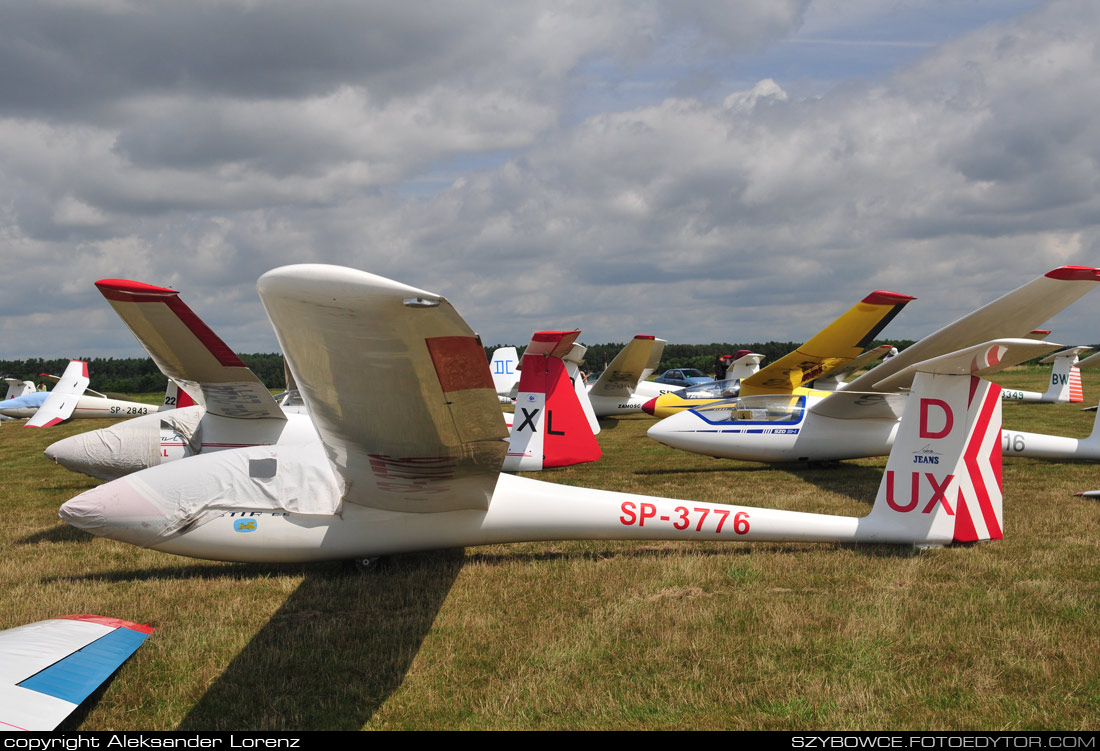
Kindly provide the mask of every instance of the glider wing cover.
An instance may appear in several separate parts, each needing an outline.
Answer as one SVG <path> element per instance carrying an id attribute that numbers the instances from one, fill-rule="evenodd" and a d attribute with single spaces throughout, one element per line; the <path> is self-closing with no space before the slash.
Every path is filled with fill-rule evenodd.
<path id="1" fill-rule="evenodd" d="M 176 290 L 121 279 L 104 279 L 95 284 L 130 329 L 163 373 L 189 391 L 200 390 L 207 412 L 218 416 L 249 419 L 260 418 L 285 419 L 285 415 L 265 386 L 237 355 L 181 300 Z"/>
<path id="2" fill-rule="evenodd" d="M 151 627 L 111 618 L 88 615 L 73 615 L 38 622 L 0 632 L 0 730 L 49 731 L 56 727 L 126 661 L 153 631 Z"/>
<path id="3" fill-rule="evenodd" d="M 483 347 L 475 334 L 444 297 L 364 272 L 331 266 L 306 264 L 275 269 L 259 278 L 259 293 L 332 466 L 344 484 L 344 501 L 374 508 L 410 512 L 430 512 L 487 508 L 507 450 L 507 434 Z"/>
<path id="4" fill-rule="evenodd" d="M 597 397 L 629 398 L 634 392 L 639 382 L 655 369 L 660 360 L 666 342 L 651 335 L 637 335 L 621 350 L 603 372 L 589 391 L 590 396 Z"/>
<path id="5" fill-rule="evenodd" d="M 89 383 L 87 363 L 75 360 L 70 362 L 65 371 L 34 416 L 30 418 L 24 426 L 28 428 L 49 427 L 67 420 L 72 414 Z"/>
<path id="6" fill-rule="evenodd" d="M 849 382 L 847 391 L 881 391 L 877 383 L 920 362 L 991 340 L 1009 337 L 1027 337 L 1041 324 L 1096 287 L 1100 279 L 1100 269 L 1080 266 L 1066 266 L 1055 269 L 925 337 L 893 357 Z M 890 381 L 893 387 L 899 388 L 909 385 L 912 375 L 905 379 Z"/>
<path id="7" fill-rule="evenodd" d="M 741 381 L 741 395 L 788 393 L 836 369 L 844 366 L 859 356 L 864 350 L 913 297 L 887 291 L 876 291 L 865 298 L 796 350 Z"/>

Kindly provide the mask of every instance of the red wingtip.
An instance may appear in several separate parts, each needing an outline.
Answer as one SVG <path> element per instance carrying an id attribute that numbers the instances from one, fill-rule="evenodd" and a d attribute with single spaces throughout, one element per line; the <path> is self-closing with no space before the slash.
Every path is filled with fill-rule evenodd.
<path id="1" fill-rule="evenodd" d="M 884 290 L 878 290 L 870 294 L 860 302 L 877 305 L 890 305 L 905 304 L 918 298 L 902 294 Z"/>
<path id="2" fill-rule="evenodd" d="M 642 411 L 651 416 L 655 414 L 655 410 L 657 398 L 655 397 L 646 402 L 642 407 Z"/>
<path id="3" fill-rule="evenodd" d="M 1048 272 L 1045 276 L 1053 279 L 1071 281 L 1100 281 L 1100 269 L 1092 267 L 1078 266 L 1064 266 Z"/>
<path id="4" fill-rule="evenodd" d="M 635 335 L 633 339 L 652 340 L 656 339 L 654 335 Z"/>
<path id="5" fill-rule="evenodd" d="M 59 424 L 65 421 L 61 418 L 55 418 L 39 426 L 33 425 L 28 423 L 23 426 L 25 428 L 43 428 L 50 427 Z"/>
<path id="6" fill-rule="evenodd" d="M 179 294 L 177 290 L 147 284 L 130 280 L 118 279 L 103 279 L 95 282 L 95 285 L 107 299 L 119 301 L 135 301 L 156 299 Z"/>
<path id="7" fill-rule="evenodd" d="M 104 625 L 119 628 L 125 628 L 143 633 L 150 634 L 154 631 L 154 628 L 148 625 L 138 624 L 120 619 L 102 616 L 82 614 L 80 615 L 73 615 L 59 616 L 58 619 L 67 620 L 73 620 L 98 623 Z"/>

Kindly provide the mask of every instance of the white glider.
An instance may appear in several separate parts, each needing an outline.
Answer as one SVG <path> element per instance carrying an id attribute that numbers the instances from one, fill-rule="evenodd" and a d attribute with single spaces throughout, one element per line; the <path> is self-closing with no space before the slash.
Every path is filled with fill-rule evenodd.
<path id="1" fill-rule="evenodd" d="M 205 452 L 248 446 L 317 441 L 311 421 L 294 408 L 283 409 L 246 364 L 180 299 L 178 291 L 127 280 L 105 279 L 95 284 L 169 381 L 184 384 L 184 391 L 201 395 L 197 403 L 165 413 L 150 414 L 109 427 L 72 436 L 50 445 L 44 454 L 67 469 L 107 480 L 165 462 Z"/>
<path id="2" fill-rule="evenodd" d="M 13 418 L 29 418 L 24 427 L 29 428 L 50 427 L 71 419 L 112 418 L 145 415 L 157 411 L 157 407 L 142 403 L 109 398 L 88 388 L 89 380 L 87 362 L 74 360 L 69 363 L 61 377 L 42 376 L 56 379 L 57 383 L 50 392 L 41 392 L 22 389 L 23 393 L 0 402 L 0 414 Z"/>
<path id="3" fill-rule="evenodd" d="M 298 391 L 292 374 L 287 380 L 289 405 L 281 406 L 240 358 L 179 298 L 178 291 L 126 280 L 101 280 L 97 286 L 165 375 L 200 394 L 202 403 L 163 414 L 152 414 L 107 428 L 71 436 L 48 446 L 44 455 L 68 469 L 107 480 L 194 455 L 253 446 L 319 444 L 317 433 L 304 408 L 293 402 Z M 539 399 L 541 414 L 525 401 L 533 419 L 521 421 L 512 434 L 513 448 L 506 469 L 532 471 L 599 459 L 600 451 L 593 436 L 600 429 L 583 388 L 575 387 L 572 379 L 585 349 L 573 343 L 580 332 L 539 332 L 531 341 L 525 400 Z M 379 380 L 373 375 L 365 379 L 362 372 L 340 374 L 370 386 Z M 553 369 L 553 377 L 536 378 L 539 372 Z M 555 344 L 543 351 L 548 341 Z"/>
<path id="4" fill-rule="evenodd" d="M 810 390 L 800 393 L 741 396 L 735 403 L 688 409 L 661 420 L 648 430 L 648 436 L 675 448 L 716 457 L 768 462 L 825 461 L 887 455 L 898 431 L 898 422 L 908 398 L 902 391 L 911 381 L 910 365 L 989 340 L 1029 335 L 1031 331 L 1100 283 L 1100 268 L 1069 266 L 1053 270 L 931 334 L 849 382 L 841 392 Z"/>
<path id="5" fill-rule="evenodd" d="M 479 341 L 446 298 L 363 272 L 338 267 L 299 265 L 269 271 L 259 281 L 260 294 L 324 446 L 269 446 L 221 452 L 154 467 L 85 492 L 64 504 L 59 513 L 67 523 L 101 536 L 180 555 L 235 561 L 318 561 L 503 542 L 569 539 L 785 540 L 933 545 L 1001 538 L 999 388 L 974 376 L 1051 349 L 1039 342 L 993 342 L 936 360 L 911 364 L 903 374 L 913 382 L 900 433 L 870 515 L 854 518 L 653 497 L 552 484 L 499 473 L 506 453 L 496 394 Z M 346 373 L 377 372 L 379 381 L 369 384 Z"/>
<path id="6" fill-rule="evenodd" d="M 0 632 L 0 731 L 49 731 L 55 728 L 125 662 L 153 631 L 151 627 L 111 618 L 89 615 L 72 615 L 38 622 Z"/>

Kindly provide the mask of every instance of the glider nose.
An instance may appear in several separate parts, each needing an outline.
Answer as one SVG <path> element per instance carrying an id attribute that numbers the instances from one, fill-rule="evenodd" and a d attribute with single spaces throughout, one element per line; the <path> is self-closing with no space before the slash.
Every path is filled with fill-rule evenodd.
<path id="1" fill-rule="evenodd" d="M 661 420 L 650 427 L 647 432 L 648 437 L 671 447 L 683 449 L 695 443 L 695 438 L 699 421 L 690 411 L 684 411 L 672 415 Z"/>
<path id="2" fill-rule="evenodd" d="M 657 397 L 654 397 L 641 406 L 642 411 L 650 415 L 654 415 L 657 401 Z"/>
<path id="3" fill-rule="evenodd" d="M 90 431 L 59 440 L 44 450 L 45 456 L 69 470 L 108 481 L 160 463 L 161 446 L 158 431 L 160 417 L 149 415 L 124 422 L 112 427 Z M 143 418 L 152 417 L 152 421 Z"/>
<path id="4" fill-rule="evenodd" d="M 54 443 L 45 449 L 44 456 L 68 470 L 104 480 L 112 480 L 141 469 L 149 465 L 132 452 L 121 451 L 122 446 L 116 446 L 114 451 L 102 440 L 97 430 L 64 438 Z"/>
<path id="5" fill-rule="evenodd" d="M 107 483 L 76 496 L 61 506 L 59 513 L 61 519 L 72 526 L 98 536 L 106 537 L 141 546 L 149 546 L 158 540 L 169 521 L 161 509 L 144 496 L 126 477 Z"/>

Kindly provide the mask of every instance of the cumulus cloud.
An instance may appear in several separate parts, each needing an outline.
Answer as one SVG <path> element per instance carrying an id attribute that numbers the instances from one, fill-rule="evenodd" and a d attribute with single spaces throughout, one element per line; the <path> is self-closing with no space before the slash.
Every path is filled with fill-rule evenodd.
<path id="1" fill-rule="evenodd" d="M 922 297 L 887 332 L 913 338 L 1058 264 L 1097 262 L 1097 11 L 1090 2 L 1064 0 L 957 35 L 887 76 L 838 81 L 814 95 L 797 94 L 781 68 L 756 80 L 738 80 L 737 71 L 751 55 L 806 28 L 840 39 L 845 19 L 866 31 L 880 3 L 832 13 L 829 2 L 746 0 L 730 10 L 707 2 L 429 2 L 406 8 L 387 3 L 321 2 L 94 3 L 17 2 L 0 30 L 0 65 L 25 74 L 0 80 L 0 237 L 22 276 L 0 285 L 4 352 L 21 357 L 94 341 L 110 352 L 136 349 L 112 323 L 90 282 L 117 275 L 173 286 L 234 346 L 244 351 L 275 348 L 253 288 L 259 273 L 283 263 L 314 261 L 352 265 L 447 294 L 489 342 L 524 342 L 535 327 L 579 326 L 589 341 L 622 340 L 643 331 L 683 341 L 804 338 L 874 288 L 888 288 Z M 666 93 L 623 107 L 593 84 Z M 32 327 L 46 333 L 31 344 L 15 335 Z M 1080 315 L 1064 324 L 1088 339 Z M 672 85 L 648 86 L 655 70 Z"/>

